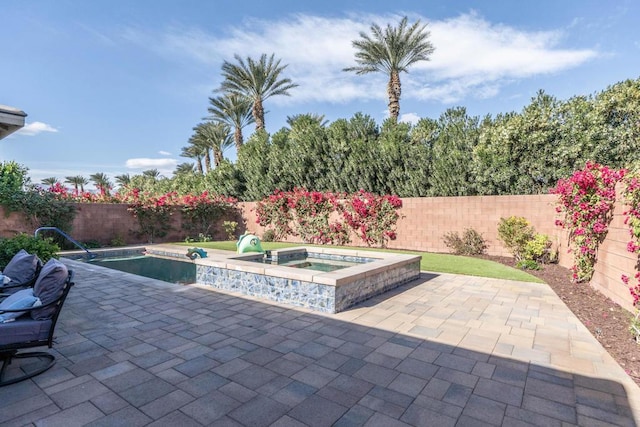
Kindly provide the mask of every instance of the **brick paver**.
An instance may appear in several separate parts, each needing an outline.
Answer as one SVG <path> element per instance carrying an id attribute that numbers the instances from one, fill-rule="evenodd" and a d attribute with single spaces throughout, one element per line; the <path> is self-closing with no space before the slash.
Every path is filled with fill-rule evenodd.
<path id="1" fill-rule="evenodd" d="M 53 352 L 59 360 L 55 367 L 31 380 L 0 388 L 0 424 L 5 425 L 98 425 L 361 426 L 404 426 L 559 425 L 565 424 L 635 426 L 640 420 L 640 390 L 546 285 L 431 273 L 419 280 L 339 314 L 327 315 L 193 286 L 175 285 L 73 262 L 77 280 L 60 318 Z"/>

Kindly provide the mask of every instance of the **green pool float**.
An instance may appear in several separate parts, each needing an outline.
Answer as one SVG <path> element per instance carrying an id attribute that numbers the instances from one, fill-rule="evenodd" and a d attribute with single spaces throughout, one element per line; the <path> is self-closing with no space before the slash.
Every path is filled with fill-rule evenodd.
<path id="1" fill-rule="evenodd" d="M 242 254 L 242 253 L 253 252 L 263 253 L 265 252 L 261 246 L 260 239 L 256 236 L 252 234 L 245 234 L 240 236 L 237 243 L 236 242 L 237 248 L 237 253 Z"/>

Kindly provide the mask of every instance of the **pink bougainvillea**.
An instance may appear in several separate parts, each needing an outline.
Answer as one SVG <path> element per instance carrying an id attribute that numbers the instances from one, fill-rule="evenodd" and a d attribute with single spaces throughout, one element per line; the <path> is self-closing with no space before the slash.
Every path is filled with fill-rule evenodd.
<path id="1" fill-rule="evenodd" d="M 560 197 L 556 211 L 564 217 L 560 220 L 556 220 L 556 224 L 569 230 L 569 235 L 575 262 L 572 268 L 574 281 L 579 282 L 588 281 L 592 277 L 599 245 L 606 234 L 611 217 L 611 213 L 615 199 L 615 186 L 624 176 L 625 170 L 616 170 L 588 161 L 584 169 L 576 172 L 568 179 L 559 181 L 557 186 L 550 191 Z"/>
<path id="2" fill-rule="evenodd" d="M 360 237 L 368 246 L 375 245 L 385 247 L 387 241 L 396 239 L 396 225 L 399 215 L 397 211 L 402 205 L 401 199 L 392 195 L 379 196 L 363 191 L 349 195 L 312 191 L 302 188 L 298 188 L 286 192 L 277 190 L 272 194 L 258 203 L 256 207 L 257 224 L 273 229 L 276 240 L 291 236 L 298 236 L 307 243 L 332 244 L 345 244 L 349 242 L 350 230 Z"/>
<path id="3" fill-rule="evenodd" d="M 624 223 L 628 226 L 631 239 L 627 244 L 627 251 L 636 254 L 640 254 L 640 170 L 627 174 L 624 180 L 625 185 L 623 189 L 622 196 L 628 210 L 624 212 L 625 218 Z M 633 299 L 633 305 L 637 307 L 640 306 L 640 272 L 636 271 L 634 277 L 636 283 L 630 283 L 630 278 L 626 275 L 622 275 L 621 279 L 628 288 Z"/>
<path id="4" fill-rule="evenodd" d="M 361 190 L 360 191 L 347 197 L 345 201 L 341 206 L 341 210 L 346 222 L 359 236 L 368 246 L 375 244 L 381 247 L 385 247 L 388 240 L 396 240 L 396 224 L 399 217 L 398 209 L 402 208 L 402 201 L 399 197 L 392 195 L 380 196 Z"/>

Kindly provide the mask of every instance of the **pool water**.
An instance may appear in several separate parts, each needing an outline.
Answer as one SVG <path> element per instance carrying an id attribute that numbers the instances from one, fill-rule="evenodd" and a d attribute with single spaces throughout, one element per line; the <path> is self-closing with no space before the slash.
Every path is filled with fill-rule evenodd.
<path id="1" fill-rule="evenodd" d="M 196 267 L 194 263 L 142 255 L 142 256 L 119 258 L 97 258 L 87 262 L 89 263 L 133 274 L 177 284 L 191 284 L 196 282 Z"/>
<path id="2" fill-rule="evenodd" d="M 325 259 L 304 257 L 303 259 L 295 259 L 279 262 L 276 260 L 267 257 L 263 258 L 255 259 L 251 261 L 262 263 L 278 265 L 289 267 L 312 270 L 324 272 L 328 272 L 342 269 L 361 264 L 357 262 L 343 261 L 341 260 Z"/>

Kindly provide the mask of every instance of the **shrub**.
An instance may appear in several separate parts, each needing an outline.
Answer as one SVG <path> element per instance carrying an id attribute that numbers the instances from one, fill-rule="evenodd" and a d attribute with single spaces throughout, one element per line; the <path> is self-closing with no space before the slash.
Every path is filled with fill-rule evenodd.
<path id="1" fill-rule="evenodd" d="M 623 189 L 622 196 L 624 201 L 627 206 L 627 210 L 625 213 L 625 223 L 629 229 L 630 239 L 627 245 L 627 251 L 636 255 L 640 254 L 640 170 L 636 167 L 625 177 L 624 181 L 625 185 Z M 637 267 L 640 265 L 640 259 L 637 260 L 634 278 L 634 283 L 630 283 L 630 278 L 623 274 L 621 278 L 623 282 L 628 288 L 632 298 L 634 307 L 640 307 L 640 272 Z"/>
<path id="2" fill-rule="evenodd" d="M 331 222 L 331 215 L 337 210 L 337 196 L 330 192 L 309 191 L 303 188 L 296 188 L 292 191 L 287 193 L 287 203 L 293 214 L 294 219 L 293 224 L 293 231 L 294 235 L 299 236 L 305 243 L 326 244 L 342 244 L 348 240 L 348 233 L 341 222 Z"/>
<path id="3" fill-rule="evenodd" d="M 548 263 L 554 260 L 551 250 L 552 243 L 547 235 L 537 233 L 532 239 L 525 244 L 523 254 L 524 260 L 528 260 L 543 264 Z"/>
<path id="4" fill-rule="evenodd" d="M 380 196 L 361 190 L 358 192 L 347 196 L 345 201 L 339 205 L 342 214 L 347 225 L 370 247 L 373 243 L 382 248 L 386 247 L 387 241 L 396 239 L 396 228 L 397 222 L 400 217 L 398 211 L 402 206 L 402 200 L 398 197 L 394 195 L 388 195 Z"/>
<path id="5" fill-rule="evenodd" d="M 279 190 L 275 190 L 273 194 L 258 202 L 255 209 L 257 218 L 256 222 L 260 225 L 264 227 L 268 226 L 272 227 L 273 236 L 271 241 L 276 240 L 281 240 L 294 233 L 290 224 L 293 219 L 293 214 L 288 204 L 288 194 Z"/>
<path id="6" fill-rule="evenodd" d="M 597 256 L 598 247 L 606 235 L 612 216 L 612 210 L 616 195 L 615 186 L 625 175 L 625 170 L 614 170 L 602 165 L 591 162 L 587 162 L 584 169 L 576 172 L 568 179 L 559 181 L 555 188 L 550 191 L 560 197 L 555 211 L 563 215 L 563 220 L 556 220 L 556 225 L 561 226 L 569 231 L 569 236 L 575 263 L 572 268 L 574 281 L 579 282 L 587 281 L 592 277 Z"/>
<path id="7" fill-rule="evenodd" d="M 400 216 L 398 211 L 402 206 L 401 198 L 391 195 L 379 196 L 363 191 L 348 195 L 340 195 L 329 192 L 308 191 L 304 188 L 295 188 L 294 190 L 285 192 L 278 190 L 258 203 L 255 210 L 258 224 L 274 231 L 274 240 L 282 240 L 288 236 L 298 236 L 306 243 L 343 245 L 350 241 L 350 231 L 356 233 L 368 246 L 375 245 L 385 248 L 387 241 L 396 239 L 396 224 Z"/>
<path id="8" fill-rule="evenodd" d="M 539 270 L 541 265 L 537 262 L 533 260 L 529 259 L 524 259 L 519 261 L 516 264 L 517 267 L 524 270 Z"/>
<path id="9" fill-rule="evenodd" d="M 201 235 L 208 236 L 211 234 L 211 229 L 222 216 L 230 212 L 236 203 L 236 199 L 218 195 L 214 195 L 205 191 L 198 195 L 184 195 L 178 202 L 182 215 L 182 227 L 191 234 L 201 236 Z M 198 240 L 202 242 L 207 240 Z"/>
<path id="10" fill-rule="evenodd" d="M 122 246 L 126 246 L 126 241 L 122 235 L 119 234 L 111 240 L 110 245 L 110 246 L 117 247 Z"/>
<path id="11" fill-rule="evenodd" d="M 0 239 L 0 266 L 6 266 L 13 256 L 22 249 L 32 254 L 38 255 L 42 262 L 46 263 L 49 259 L 58 257 L 57 254 L 60 250 L 59 246 L 53 242 L 52 238 L 47 238 L 43 239 L 38 237 L 34 237 L 23 233 L 11 238 L 4 238 Z"/>
<path id="12" fill-rule="evenodd" d="M 156 196 L 145 193 L 135 187 L 122 196 L 122 201 L 129 204 L 128 211 L 138 220 L 139 228 L 138 235 L 147 237 L 149 243 L 153 243 L 154 238 L 159 237 L 164 237 L 171 229 L 171 217 L 175 209 L 177 193 L 170 193 L 160 196 Z"/>
<path id="13" fill-rule="evenodd" d="M 457 255 L 479 255 L 484 253 L 487 247 L 486 243 L 481 234 L 472 228 L 468 228 L 463 233 L 461 238 L 457 232 L 452 232 L 446 233 L 443 237 L 445 245 L 452 250 L 453 253 Z"/>
<path id="14" fill-rule="evenodd" d="M 224 221 L 223 224 L 223 228 L 225 232 L 227 235 L 228 240 L 235 240 L 235 232 L 238 225 L 239 224 L 235 221 Z"/>
<path id="15" fill-rule="evenodd" d="M 526 246 L 535 236 L 535 230 L 524 217 L 512 216 L 508 218 L 501 218 L 498 228 L 498 236 L 517 261 L 519 261 L 525 258 L 525 250 Z"/>
<path id="16" fill-rule="evenodd" d="M 262 237 L 262 241 L 267 242 L 271 242 L 275 241 L 275 231 L 271 229 L 267 229 L 269 230 L 265 230 Z"/>

